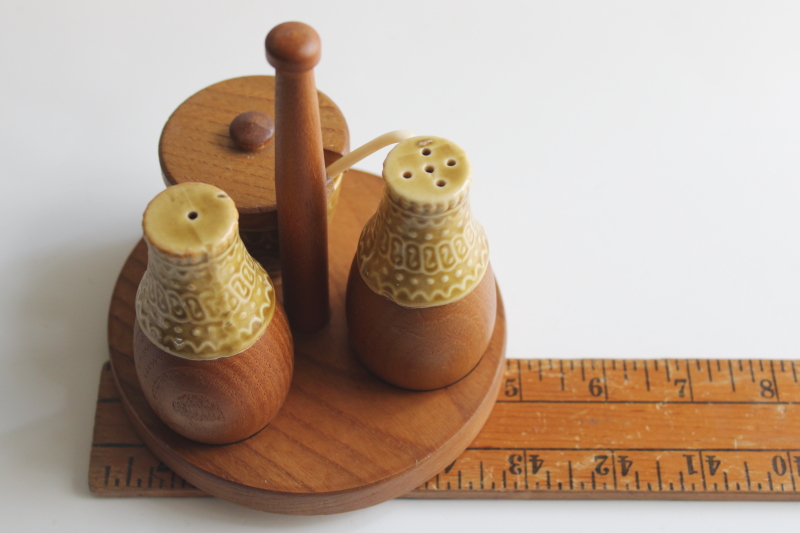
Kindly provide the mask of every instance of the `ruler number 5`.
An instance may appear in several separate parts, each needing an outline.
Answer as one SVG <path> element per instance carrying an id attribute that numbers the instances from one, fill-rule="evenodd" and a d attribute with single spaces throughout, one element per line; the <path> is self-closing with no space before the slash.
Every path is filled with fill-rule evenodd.
<path id="1" fill-rule="evenodd" d="M 514 385 L 516 378 L 509 378 L 505 380 L 504 395 L 507 397 L 513 397 L 517 395 L 519 391 L 517 386 Z"/>

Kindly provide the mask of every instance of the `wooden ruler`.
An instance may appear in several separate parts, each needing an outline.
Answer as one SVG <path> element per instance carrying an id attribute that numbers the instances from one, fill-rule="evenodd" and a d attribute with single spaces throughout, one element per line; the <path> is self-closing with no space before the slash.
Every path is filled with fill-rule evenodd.
<path id="1" fill-rule="evenodd" d="M 737 500 L 800 500 L 800 361 L 738 360 L 512 360 L 507 361 L 504 385 L 487 424 L 470 447 L 446 469 L 407 496 L 413 498 L 549 498 Z M 90 490 L 98 496 L 204 496 L 201 491 L 186 483 L 150 453 L 128 424 L 107 363 L 102 372 L 96 415 L 89 475 Z"/>

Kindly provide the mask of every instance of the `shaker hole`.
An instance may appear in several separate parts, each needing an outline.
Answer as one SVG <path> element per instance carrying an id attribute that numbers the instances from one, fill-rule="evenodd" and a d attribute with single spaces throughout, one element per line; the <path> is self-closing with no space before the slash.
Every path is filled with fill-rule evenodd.
<path id="1" fill-rule="evenodd" d="M 187 216 L 190 220 L 194 220 L 198 217 L 198 213 L 194 211 L 190 212 L 189 212 Z"/>
<path id="2" fill-rule="evenodd" d="M 456 160 L 454 159 L 449 159 L 446 164 L 448 165 L 446 166 L 451 166 L 451 167 L 456 165 Z"/>
<path id="3" fill-rule="evenodd" d="M 412 173 L 409 171 L 407 171 L 402 174 L 402 177 L 406 179 L 410 179 L 412 177 Z"/>
<path id="4" fill-rule="evenodd" d="M 421 152 L 423 156 L 428 156 L 432 153 L 430 149 L 428 148 L 424 148 Z"/>
<path id="5" fill-rule="evenodd" d="M 423 169 L 428 173 L 433 173 L 434 171 L 434 169 L 433 165 L 428 165 Z"/>
<path id="6" fill-rule="evenodd" d="M 435 183 L 437 187 L 443 187 L 448 183 L 444 180 L 440 179 L 441 180 L 437 180 Z"/>

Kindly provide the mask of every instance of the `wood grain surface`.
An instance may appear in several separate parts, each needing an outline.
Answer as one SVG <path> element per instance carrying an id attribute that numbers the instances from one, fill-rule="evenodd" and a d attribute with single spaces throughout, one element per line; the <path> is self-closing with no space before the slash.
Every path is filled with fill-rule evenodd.
<path id="1" fill-rule="evenodd" d="M 292 338 L 287 318 L 282 306 L 278 301 L 270 323 L 255 343 L 241 353 L 212 360 L 192 360 L 175 356 L 164 351 L 147 338 L 137 321 L 134 328 L 134 360 L 141 388 L 151 407 L 168 426 L 185 437 L 208 444 L 226 444 L 243 440 L 263 429 L 276 415 L 284 402 L 292 379 L 294 356 Z"/>
<path id="2" fill-rule="evenodd" d="M 494 275 L 490 265 L 477 286 L 466 296 L 455 302 L 438 306 L 423 308 L 406 308 L 373 291 L 364 281 L 354 258 L 348 281 L 346 306 L 349 336 L 354 353 L 370 370 L 383 379 L 397 386 L 413 390 L 432 390 L 450 385 L 466 376 L 478 363 L 491 339 L 495 323 L 497 295 Z"/>
<path id="3" fill-rule="evenodd" d="M 637 359 L 631 360 L 567 359 L 509 359 L 494 409 L 484 427 L 462 455 L 404 497 L 414 498 L 581 499 L 773 500 L 799 501 L 800 493 L 800 361 L 780 360 Z M 100 382 L 88 482 L 94 495 L 115 497 L 162 496 L 185 497 L 206 495 L 155 458 L 133 431 L 123 411 L 108 365 L 104 367 Z"/>
<path id="4" fill-rule="evenodd" d="M 277 131 L 263 147 L 254 151 L 241 148 L 229 137 L 229 125 L 239 114 L 250 111 L 260 111 L 275 119 L 275 78 L 271 76 L 246 76 L 219 82 L 197 92 L 181 104 L 168 119 L 161 134 L 158 150 L 163 177 L 167 186 L 194 180 L 211 184 L 227 192 L 235 202 L 240 213 L 240 229 L 261 231 L 277 227 L 277 207 L 274 178 L 275 164 L 275 141 L 281 134 Z M 349 131 L 343 114 L 330 98 L 319 91 L 318 96 L 323 148 L 327 165 L 349 152 Z"/>
<path id="5" fill-rule="evenodd" d="M 312 333 L 322 328 L 330 319 L 330 305 L 328 279 L 328 261 L 326 172 L 323 156 L 319 108 L 313 70 L 320 58 L 320 38 L 310 26 L 297 22 L 287 22 L 274 27 L 267 36 L 265 46 L 268 59 L 276 69 L 275 98 L 275 121 L 278 134 L 275 146 L 275 185 L 278 208 L 278 227 L 280 247 L 280 261 L 286 313 L 293 331 L 303 334 Z"/>
<path id="6" fill-rule="evenodd" d="M 488 417 L 499 389 L 504 368 L 505 320 L 499 295 L 494 334 L 485 355 L 471 374 L 451 387 L 429 392 L 411 392 L 385 384 L 367 371 L 350 353 L 344 310 L 345 284 L 361 228 L 376 208 L 383 187 L 379 177 L 352 170 L 345 175 L 341 199 L 329 234 L 332 317 L 330 324 L 316 334 L 295 339 L 295 372 L 292 386 L 282 410 L 262 432 L 240 443 L 224 446 L 208 446 L 189 441 L 169 430 L 150 408 L 142 394 L 131 358 L 135 291 L 146 264 L 146 248 L 140 242 L 122 269 L 113 295 L 109 317 L 109 339 L 111 362 L 122 403 L 136 433 L 163 463 L 189 483 L 220 498 L 265 511 L 296 514 L 316 514 L 340 512 L 368 506 L 405 494 L 453 462 L 474 438 Z"/>

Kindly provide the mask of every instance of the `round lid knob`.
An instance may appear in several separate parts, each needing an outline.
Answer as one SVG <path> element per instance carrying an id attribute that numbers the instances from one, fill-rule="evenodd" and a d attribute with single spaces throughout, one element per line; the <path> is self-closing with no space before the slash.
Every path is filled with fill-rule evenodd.
<path id="1" fill-rule="evenodd" d="M 272 138 L 274 131 L 274 122 L 272 118 L 265 113 L 257 111 L 247 111 L 236 116 L 229 126 L 229 133 L 233 141 L 242 148 L 250 150 L 257 149 L 263 146 Z"/>

